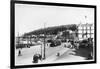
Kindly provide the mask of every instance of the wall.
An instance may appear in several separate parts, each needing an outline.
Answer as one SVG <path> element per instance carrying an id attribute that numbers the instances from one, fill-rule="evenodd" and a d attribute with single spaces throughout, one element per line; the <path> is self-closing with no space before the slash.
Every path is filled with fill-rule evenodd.
<path id="1" fill-rule="evenodd" d="M 10 62 L 9 58 L 10 60 L 10 0 L 0 0 L 0 69 L 9 69 Z M 100 66 L 99 67 L 100 63 L 100 56 L 99 58 L 100 54 L 100 44 L 99 40 L 100 36 L 98 36 L 97 41 L 97 47 L 98 45 L 97 50 L 97 59 L 98 57 L 97 62 L 97 64 L 91 64 L 77 65 L 63 66 L 48 67 L 36 68 L 33 69 L 45 69 L 43 68 L 48 69 L 98 69 Z M 100 10 L 100 0 L 33 0 L 36 1 L 42 1 L 51 2 L 66 3 L 81 4 L 96 5 L 97 5 L 97 27 L 98 31 L 97 29 L 97 34 L 100 35 L 99 29 L 100 29 L 99 25 L 100 27 L 100 18 L 99 20 L 100 16 L 100 12 L 99 14 Z M 31 69 L 33 68 L 28 68 Z"/>

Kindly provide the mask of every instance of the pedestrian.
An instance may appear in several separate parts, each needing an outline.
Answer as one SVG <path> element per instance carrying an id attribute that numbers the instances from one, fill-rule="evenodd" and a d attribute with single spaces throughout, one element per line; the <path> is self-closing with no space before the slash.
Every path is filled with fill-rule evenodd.
<path id="1" fill-rule="evenodd" d="M 88 45 L 89 56 L 88 54 L 88 59 L 92 59 L 93 57 L 93 45 L 94 44 L 90 43 Z"/>
<path id="2" fill-rule="evenodd" d="M 19 56 L 21 56 L 21 50 L 19 50 L 18 55 Z"/>

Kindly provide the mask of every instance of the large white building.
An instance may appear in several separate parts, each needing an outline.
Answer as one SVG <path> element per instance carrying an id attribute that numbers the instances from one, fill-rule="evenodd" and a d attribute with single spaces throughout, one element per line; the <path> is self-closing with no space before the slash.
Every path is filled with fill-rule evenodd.
<path id="1" fill-rule="evenodd" d="M 94 38 L 94 24 L 90 24 L 86 23 L 87 24 L 78 24 L 78 36 L 80 40 L 83 39 L 90 38 Z"/>

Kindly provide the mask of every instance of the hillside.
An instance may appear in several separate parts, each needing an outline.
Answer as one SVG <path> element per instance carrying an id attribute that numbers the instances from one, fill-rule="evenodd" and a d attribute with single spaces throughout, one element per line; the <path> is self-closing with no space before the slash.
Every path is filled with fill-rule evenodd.
<path id="1" fill-rule="evenodd" d="M 70 25 L 66 25 L 56 26 L 44 28 L 35 30 L 24 34 L 24 36 L 30 35 L 34 35 L 45 34 L 43 33 L 48 34 L 56 34 L 61 31 L 68 30 L 72 30 L 73 31 L 77 30 L 77 25 L 76 24 L 72 24 Z"/>

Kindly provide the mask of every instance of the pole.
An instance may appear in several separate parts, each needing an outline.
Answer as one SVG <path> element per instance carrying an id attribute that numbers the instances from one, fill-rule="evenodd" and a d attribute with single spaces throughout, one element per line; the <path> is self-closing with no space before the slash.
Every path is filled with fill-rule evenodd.
<path id="1" fill-rule="evenodd" d="M 90 27 L 90 39 L 91 37 L 91 25 Z"/>
<path id="2" fill-rule="evenodd" d="M 43 57 L 42 54 L 42 43 L 41 46 L 41 59 Z"/>
<path id="3" fill-rule="evenodd" d="M 87 16 L 85 16 L 86 22 L 86 39 L 87 37 L 87 27 L 88 25 L 87 20 Z"/>
<path id="4" fill-rule="evenodd" d="M 42 59 L 45 59 L 46 58 L 45 53 L 45 39 L 46 35 L 45 26 L 45 22 L 44 24 L 44 58 Z"/>
<path id="5" fill-rule="evenodd" d="M 21 49 L 20 41 L 20 38 L 19 33 L 18 31 L 18 47 L 19 45 Z"/>

